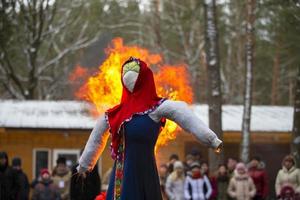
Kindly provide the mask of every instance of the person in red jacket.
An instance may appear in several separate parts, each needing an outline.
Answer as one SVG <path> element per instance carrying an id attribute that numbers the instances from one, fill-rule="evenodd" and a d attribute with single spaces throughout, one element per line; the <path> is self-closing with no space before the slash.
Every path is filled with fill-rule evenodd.
<path id="1" fill-rule="evenodd" d="M 252 199 L 257 200 L 262 200 L 266 199 L 269 191 L 268 190 L 268 180 L 266 172 L 264 169 L 264 167 L 262 165 L 261 159 L 258 157 L 253 157 L 250 162 L 249 164 L 249 168 L 248 172 L 251 178 L 252 178 L 256 188 L 256 194 L 254 198 Z"/>

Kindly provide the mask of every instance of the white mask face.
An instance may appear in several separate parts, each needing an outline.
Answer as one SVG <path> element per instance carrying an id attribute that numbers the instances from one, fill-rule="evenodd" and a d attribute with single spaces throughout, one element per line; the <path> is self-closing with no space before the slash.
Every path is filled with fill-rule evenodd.
<path id="1" fill-rule="evenodd" d="M 134 87 L 138 77 L 138 73 L 134 71 L 129 71 L 125 73 L 122 78 L 123 80 L 123 82 L 126 88 L 131 92 L 133 92 Z"/>

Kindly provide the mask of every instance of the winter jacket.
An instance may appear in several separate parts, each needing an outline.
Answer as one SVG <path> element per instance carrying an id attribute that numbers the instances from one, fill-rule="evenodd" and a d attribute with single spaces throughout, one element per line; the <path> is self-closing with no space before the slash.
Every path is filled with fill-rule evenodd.
<path id="1" fill-rule="evenodd" d="M 227 190 L 229 183 L 229 179 L 230 179 L 228 175 L 225 175 L 223 176 L 212 177 L 211 180 L 211 184 L 213 189 L 213 193 L 210 199 L 211 200 L 227 200 L 228 198 Z"/>
<path id="2" fill-rule="evenodd" d="M 174 170 L 168 177 L 166 182 L 166 186 L 165 190 L 167 195 L 169 198 L 169 200 L 184 200 L 184 187 L 185 177 L 183 176 L 179 178 L 176 177 L 176 173 Z"/>
<path id="3" fill-rule="evenodd" d="M 69 200 L 70 198 L 70 189 L 71 173 L 67 168 L 64 172 L 58 173 L 60 172 L 55 172 L 53 177 L 52 177 L 54 185 L 56 185 L 56 186 L 59 190 L 61 197 L 62 200 Z"/>
<path id="4" fill-rule="evenodd" d="M 209 180 L 206 175 L 200 178 L 194 179 L 189 176 L 187 176 L 185 180 L 184 189 L 184 195 L 185 199 L 190 200 L 190 199 L 195 200 L 206 200 L 210 198 L 212 192 L 212 188 Z M 206 187 L 207 192 L 204 195 L 204 187 Z"/>
<path id="5" fill-rule="evenodd" d="M 98 169 L 97 164 L 91 172 L 87 173 L 87 175 L 85 178 L 81 178 L 76 175 L 77 172 L 76 167 L 79 165 L 75 165 L 72 169 L 71 185 L 70 192 L 70 196 L 72 200 L 83 200 L 81 199 L 90 200 L 94 200 L 101 190 L 101 182 L 100 177 L 98 173 Z"/>
<path id="6" fill-rule="evenodd" d="M 248 174 L 245 174 L 241 175 L 236 172 L 235 172 L 234 176 L 231 178 L 229 184 L 227 192 L 228 192 L 229 196 L 236 199 L 237 200 L 248 200 L 252 199 L 255 195 L 256 193 L 256 189 L 252 179 Z"/>
<path id="7" fill-rule="evenodd" d="M 30 188 L 28 179 L 26 174 L 21 170 L 17 170 L 16 172 L 17 174 L 18 182 L 20 183 L 20 187 L 17 193 L 17 197 L 16 200 L 29 200 L 29 194 Z"/>
<path id="8" fill-rule="evenodd" d="M 0 200 L 15 200 L 17 197 L 17 193 L 20 187 L 20 182 L 19 184 L 16 170 L 14 170 L 9 166 L 8 165 L 8 157 L 6 153 L 4 152 L 0 152 L 1 153 L 1 157 L 5 157 L 7 161 L 6 165 L 0 166 Z"/>
<path id="9" fill-rule="evenodd" d="M 295 191 L 295 193 L 300 193 L 300 169 L 294 167 L 294 166 L 289 170 L 287 170 L 287 168 L 283 166 L 284 167 L 280 170 L 279 171 L 277 175 L 275 184 L 276 194 L 279 195 L 281 190 L 282 189 L 284 185 L 289 185 L 293 187 Z"/>
<path id="10" fill-rule="evenodd" d="M 60 195 L 60 194 L 57 187 L 56 187 L 51 179 L 47 180 L 43 180 L 36 184 L 32 195 L 32 200 L 61 200 Z"/>
<path id="11" fill-rule="evenodd" d="M 256 188 L 256 195 L 254 196 L 259 197 L 265 199 L 266 199 L 267 196 L 269 191 L 268 190 L 268 184 L 267 175 L 264 169 L 260 169 L 256 167 L 253 167 L 248 170 L 248 173 L 252 179 Z"/>

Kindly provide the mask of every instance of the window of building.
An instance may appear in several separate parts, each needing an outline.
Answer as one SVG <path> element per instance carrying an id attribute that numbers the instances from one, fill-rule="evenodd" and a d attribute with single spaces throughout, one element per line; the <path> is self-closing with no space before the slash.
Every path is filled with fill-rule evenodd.
<path id="1" fill-rule="evenodd" d="M 50 167 L 50 162 L 51 164 L 50 157 L 50 149 L 44 149 L 46 148 L 41 149 L 39 148 L 33 150 L 33 178 L 37 178 L 39 175 L 41 169 L 45 168 L 49 169 Z"/>
<path id="2" fill-rule="evenodd" d="M 54 149 L 53 152 L 53 159 L 52 166 L 54 167 L 56 164 L 56 160 L 60 157 L 65 157 L 66 159 L 66 163 L 69 168 L 70 168 L 74 165 L 78 163 L 78 161 L 80 154 L 80 150 L 78 149 Z"/>

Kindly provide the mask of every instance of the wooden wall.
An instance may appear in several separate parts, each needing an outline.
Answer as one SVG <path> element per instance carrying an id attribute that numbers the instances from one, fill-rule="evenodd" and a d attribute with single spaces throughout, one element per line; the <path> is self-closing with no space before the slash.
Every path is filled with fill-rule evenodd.
<path id="1" fill-rule="evenodd" d="M 84 148 L 86 142 L 89 136 L 90 130 L 62 130 L 40 129 L 5 129 L 1 128 L 0 131 L 0 151 L 5 151 L 9 154 L 10 161 L 13 157 L 18 156 L 22 158 L 23 169 L 27 174 L 30 180 L 33 178 L 33 152 L 35 148 L 46 148 L 51 150 L 58 149 L 74 149 L 79 150 Z M 103 171 L 107 169 L 109 165 L 113 165 L 106 148 L 101 162 L 105 163 L 103 167 Z"/>

